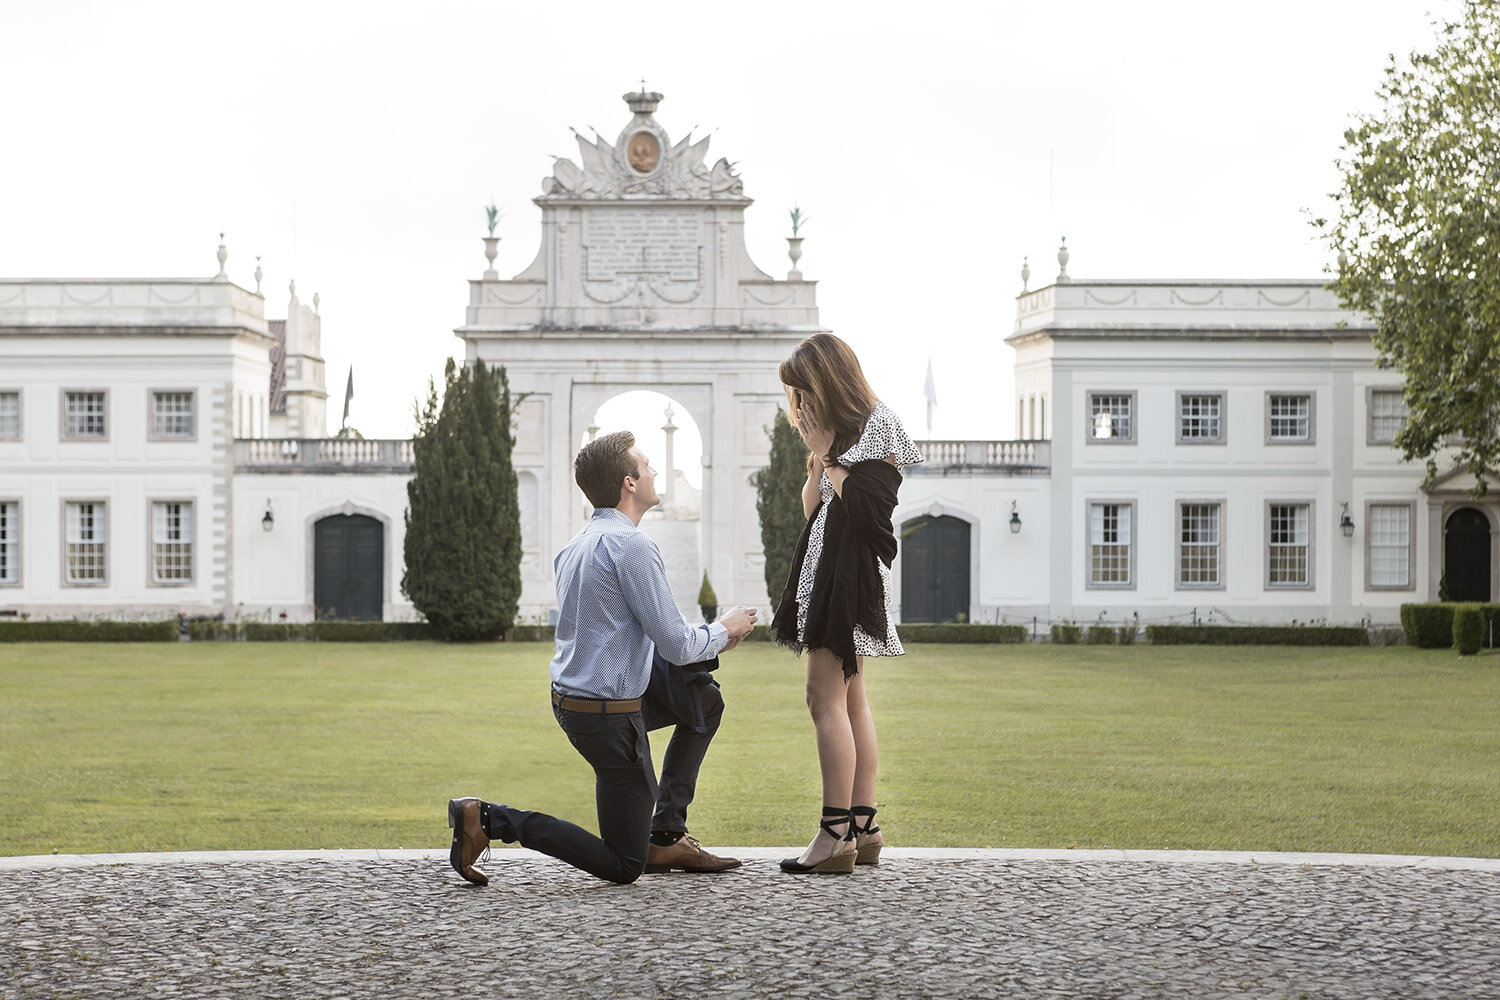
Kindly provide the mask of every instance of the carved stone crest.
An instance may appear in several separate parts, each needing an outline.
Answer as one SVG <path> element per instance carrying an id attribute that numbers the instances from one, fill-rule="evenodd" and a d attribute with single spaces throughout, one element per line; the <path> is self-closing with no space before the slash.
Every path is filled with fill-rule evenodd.
<path id="1" fill-rule="evenodd" d="M 623 96 L 635 115 L 612 144 L 596 133 L 592 142 L 574 131 L 579 146 L 581 166 L 564 157 L 556 157 L 552 175 L 542 180 L 542 199 L 615 199 L 627 197 L 728 200 L 746 201 L 740 179 L 727 159 L 721 158 L 710 168 L 704 164 L 710 140 L 706 137 L 694 143 L 691 133 L 673 145 L 666 131 L 655 121 L 654 112 L 663 95 L 643 90 Z"/>

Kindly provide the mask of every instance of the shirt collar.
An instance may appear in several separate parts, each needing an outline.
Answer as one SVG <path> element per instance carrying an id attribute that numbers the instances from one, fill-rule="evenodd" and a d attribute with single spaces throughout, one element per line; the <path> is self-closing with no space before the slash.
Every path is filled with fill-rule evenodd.
<path id="1" fill-rule="evenodd" d="M 596 508 L 592 515 L 591 520 L 604 520 L 613 521 L 627 525 L 631 527 L 636 527 L 627 515 L 615 508 Z"/>

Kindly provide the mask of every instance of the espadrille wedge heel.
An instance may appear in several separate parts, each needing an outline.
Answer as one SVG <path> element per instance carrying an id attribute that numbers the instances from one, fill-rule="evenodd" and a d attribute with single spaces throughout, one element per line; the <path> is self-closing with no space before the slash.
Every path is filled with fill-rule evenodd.
<path id="1" fill-rule="evenodd" d="M 856 865 L 878 865 L 882 846 L 880 842 L 858 844 L 859 839 L 880 832 L 880 827 L 874 824 L 876 808 L 863 806 L 856 806 L 851 809 L 851 813 L 854 818 L 852 825 L 851 833 L 855 836 L 857 845 L 856 854 Z M 863 816 L 863 825 L 858 821 Z"/>
<path id="2" fill-rule="evenodd" d="M 853 837 L 853 817 L 849 809 L 824 807 L 820 824 L 821 830 L 838 841 L 835 852 L 821 862 L 809 865 L 802 864 L 796 857 L 780 861 L 780 867 L 785 872 L 795 874 L 848 874 L 853 872 L 857 853 L 854 848 L 844 848 Z"/>

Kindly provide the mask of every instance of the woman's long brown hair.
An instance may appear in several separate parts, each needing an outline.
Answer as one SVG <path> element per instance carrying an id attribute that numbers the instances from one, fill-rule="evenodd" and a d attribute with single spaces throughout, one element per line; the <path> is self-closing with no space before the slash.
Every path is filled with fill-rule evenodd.
<path id="1" fill-rule="evenodd" d="M 830 333 L 818 333 L 802 341 L 779 367 L 779 378 L 786 388 L 789 406 L 787 417 L 793 426 L 797 426 L 798 393 L 807 396 L 813 413 L 835 431 L 831 457 L 841 455 L 857 442 L 878 400 L 863 374 L 859 361 L 850 346 Z"/>

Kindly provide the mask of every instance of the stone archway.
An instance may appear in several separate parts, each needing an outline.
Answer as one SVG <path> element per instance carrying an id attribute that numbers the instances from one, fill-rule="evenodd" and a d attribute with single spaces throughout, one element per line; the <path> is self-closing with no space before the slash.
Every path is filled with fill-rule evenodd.
<path id="1" fill-rule="evenodd" d="M 500 280 L 493 268 L 471 283 L 466 323 L 455 332 L 466 341 L 466 360 L 504 366 L 517 397 L 515 464 L 519 473 L 535 476 L 538 502 L 527 516 L 540 548 L 523 563 L 522 616 L 546 615 L 555 605 L 550 559 L 582 525 L 582 504 L 570 471 L 573 455 L 600 404 L 633 388 L 654 390 L 679 401 L 703 435 L 702 558 L 722 604 L 745 603 L 768 609 L 751 477 L 767 460 L 770 445 L 763 428 L 772 422 L 781 395 L 776 366 L 802 338 L 820 330 L 814 285 L 794 270 L 778 281 L 755 266 L 743 245 L 744 211 L 750 204 L 728 160 L 705 165 L 708 140 L 672 142 L 653 116 L 661 94 L 637 93 L 624 96 L 634 115 L 614 142 L 579 139 L 582 166 L 558 159 L 536 202 L 541 210 L 541 246 L 533 264 L 511 280 Z M 654 135 L 661 156 L 650 162 L 626 157 L 629 140 L 643 133 Z"/>
<path id="2" fill-rule="evenodd" d="M 901 523 L 901 617 L 903 622 L 949 622 L 966 620 L 970 609 L 971 585 L 970 573 L 971 527 L 968 522 L 949 515 L 930 516 L 923 515 Z"/>

